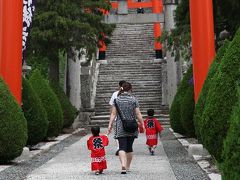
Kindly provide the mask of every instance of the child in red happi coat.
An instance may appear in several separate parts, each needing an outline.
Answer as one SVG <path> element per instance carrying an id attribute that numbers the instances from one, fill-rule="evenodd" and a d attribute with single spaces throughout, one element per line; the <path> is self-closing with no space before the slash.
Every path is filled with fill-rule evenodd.
<path id="1" fill-rule="evenodd" d="M 148 146 L 149 152 L 150 150 L 151 155 L 154 155 L 154 151 L 157 145 L 158 141 L 158 134 L 161 135 L 161 132 L 163 129 L 160 124 L 158 120 L 154 116 L 154 110 L 152 109 L 150 109 L 146 111 L 148 116 L 144 121 L 144 126 L 146 130 L 146 136 L 147 140 L 146 143 Z"/>
<path id="2" fill-rule="evenodd" d="M 104 147 L 108 145 L 108 137 L 105 135 L 99 135 L 100 131 L 100 127 L 93 127 L 91 128 L 92 136 L 88 139 L 87 144 L 88 148 L 91 152 L 91 156 L 92 160 L 91 165 L 91 169 L 93 172 L 94 170 L 96 175 L 101 174 L 102 174 L 103 170 L 106 169 L 107 169 L 106 157 L 105 156 L 105 151 Z"/>

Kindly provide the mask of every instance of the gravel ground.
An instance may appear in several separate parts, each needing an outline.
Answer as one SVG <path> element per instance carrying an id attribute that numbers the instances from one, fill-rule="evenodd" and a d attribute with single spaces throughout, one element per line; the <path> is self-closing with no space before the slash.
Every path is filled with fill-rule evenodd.
<path id="1" fill-rule="evenodd" d="M 163 133 L 161 138 L 163 146 L 173 170 L 175 175 L 178 180 L 209 180 L 209 179 L 206 173 L 201 169 L 197 163 L 193 158 L 188 156 L 188 153 L 184 147 L 178 142 L 176 138 L 173 134 L 169 129 L 165 129 Z"/>
<path id="2" fill-rule="evenodd" d="M 15 164 L 12 166 L 0 172 L 0 180 L 24 180 L 28 174 L 32 172 L 35 169 L 41 166 L 47 162 L 61 152 L 67 147 L 71 145 L 77 141 L 87 133 L 83 132 L 80 132 L 78 133 L 73 135 L 67 138 L 58 144 L 54 146 L 48 151 L 41 153 L 32 159 L 21 163 Z"/>

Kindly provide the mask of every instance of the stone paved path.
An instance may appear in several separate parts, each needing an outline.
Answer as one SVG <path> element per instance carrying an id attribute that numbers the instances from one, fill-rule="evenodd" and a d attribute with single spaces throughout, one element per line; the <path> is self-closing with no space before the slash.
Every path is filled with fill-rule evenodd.
<path id="1" fill-rule="evenodd" d="M 96 179 L 107 180 L 124 179 L 153 180 L 157 179 L 166 180 L 174 180 L 176 179 L 168 159 L 164 150 L 161 141 L 156 150 L 156 156 L 150 156 L 146 148 L 145 143 L 145 137 L 142 133 L 135 142 L 134 147 L 135 154 L 132 165 L 131 170 L 127 175 L 120 175 L 120 163 L 118 157 L 115 156 L 116 144 L 111 134 L 110 138 L 110 145 L 106 148 L 107 154 L 108 169 L 101 175 L 97 176 L 90 172 L 90 164 L 89 151 L 87 150 L 86 143 L 88 136 L 84 137 L 77 142 L 67 148 L 55 157 L 40 167 L 36 169 L 30 174 L 27 176 L 27 180 L 87 180 Z"/>

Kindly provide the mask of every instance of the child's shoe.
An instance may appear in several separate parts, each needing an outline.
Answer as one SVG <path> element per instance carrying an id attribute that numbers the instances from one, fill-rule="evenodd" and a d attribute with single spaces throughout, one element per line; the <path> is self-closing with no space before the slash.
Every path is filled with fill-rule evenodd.
<path id="1" fill-rule="evenodd" d="M 148 147 L 149 152 L 151 155 L 152 148 L 150 147 Z"/>
<path id="2" fill-rule="evenodd" d="M 152 147 L 151 151 L 151 155 L 154 156 L 154 149 Z"/>
<path id="3" fill-rule="evenodd" d="M 95 175 L 99 175 L 100 173 L 98 169 L 96 172 L 95 170 Z"/>

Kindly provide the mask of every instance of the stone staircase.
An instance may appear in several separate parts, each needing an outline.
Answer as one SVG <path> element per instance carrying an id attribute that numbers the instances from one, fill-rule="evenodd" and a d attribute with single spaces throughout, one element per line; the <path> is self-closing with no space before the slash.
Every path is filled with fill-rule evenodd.
<path id="1" fill-rule="evenodd" d="M 110 109 L 109 101 L 113 92 L 117 90 L 119 80 L 125 80 L 129 82 L 133 85 L 133 93 L 137 98 L 139 102 L 141 112 L 145 118 L 147 109 L 152 108 L 155 110 L 155 115 L 160 121 L 162 125 L 169 125 L 168 106 L 162 106 L 162 94 L 161 71 L 162 65 L 160 62 L 156 63 L 153 62 L 155 53 L 154 48 L 153 24 L 118 24 L 113 34 L 112 42 L 108 48 L 106 54 L 108 64 L 101 64 L 100 66 L 96 92 L 95 107 L 95 115 L 91 117 L 91 125 L 96 125 L 105 126 L 108 124 Z"/>

